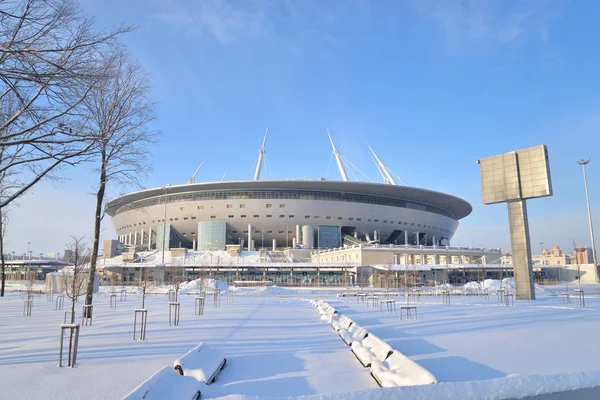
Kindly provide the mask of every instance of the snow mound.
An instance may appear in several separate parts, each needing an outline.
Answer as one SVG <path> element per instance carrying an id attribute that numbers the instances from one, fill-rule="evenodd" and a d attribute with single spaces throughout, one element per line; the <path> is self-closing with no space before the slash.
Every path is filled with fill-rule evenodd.
<path id="1" fill-rule="evenodd" d="M 186 294 L 190 292 L 198 292 L 200 287 L 210 290 L 218 289 L 222 291 L 225 291 L 229 289 L 229 286 L 221 280 L 217 280 L 213 278 L 199 278 L 182 284 L 179 289 L 179 294 Z"/>
<path id="2" fill-rule="evenodd" d="M 498 280 L 490 279 L 486 279 L 483 283 L 479 282 L 469 282 L 464 285 L 463 288 L 468 291 L 471 290 L 476 290 L 484 288 L 487 289 L 489 294 L 496 294 L 501 288 L 511 290 L 509 291 L 514 292 L 514 278 L 504 278 L 502 281 Z M 542 286 L 535 284 L 535 289 L 536 295 L 542 295 L 546 294 L 546 290 Z"/>
<path id="3" fill-rule="evenodd" d="M 237 294 L 246 295 L 290 295 L 294 293 L 290 290 L 274 285 L 269 286 L 251 287 L 235 287 L 233 286 L 229 289 Z"/>

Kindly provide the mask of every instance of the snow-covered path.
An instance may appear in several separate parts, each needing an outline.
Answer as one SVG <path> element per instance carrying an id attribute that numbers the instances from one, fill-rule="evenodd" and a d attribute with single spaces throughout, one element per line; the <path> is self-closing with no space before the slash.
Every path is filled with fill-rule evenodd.
<path id="1" fill-rule="evenodd" d="M 318 313 L 309 303 L 296 299 L 241 296 L 235 297 L 233 304 L 227 304 L 223 295 L 220 308 L 214 309 L 210 300 L 202 317 L 194 316 L 194 296 L 181 296 L 181 322 L 179 327 L 168 327 L 168 304 L 166 295 L 149 296 L 146 303 L 149 310 L 147 340 L 143 342 L 131 341 L 133 309 L 140 306 L 140 299 L 133 295 L 124 303 L 119 302 L 116 309 L 110 309 L 108 295 L 100 295 L 95 300 L 95 313 L 92 327 L 82 327 L 77 368 L 56 368 L 58 357 L 59 327 L 65 312 L 55 310 L 55 304 L 46 301 L 46 296 L 37 296 L 31 317 L 22 317 L 23 302 L 21 296 L 13 296 L 0 302 L 0 356 L 1 398 L 65 398 L 118 399 L 159 369 L 171 363 L 202 340 L 225 352 L 229 363 L 218 380 L 202 394 L 206 397 L 240 394 L 262 396 L 288 396 L 351 391 L 378 387 L 366 369 L 361 367 L 349 350 L 328 325 L 320 322 Z M 82 306 L 78 303 L 77 314 Z"/>

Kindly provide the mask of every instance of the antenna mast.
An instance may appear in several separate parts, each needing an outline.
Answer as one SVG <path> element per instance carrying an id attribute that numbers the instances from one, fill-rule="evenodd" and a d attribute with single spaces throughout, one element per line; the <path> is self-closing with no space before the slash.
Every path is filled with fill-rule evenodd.
<path id="1" fill-rule="evenodd" d="M 264 137 L 262 145 L 259 152 L 259 156 L 258 161 L 255 172 L 254 179 L 255 181 L 259 179 L 262 166 L 262 163 L 265 152 L 265 148 L 268 131 L 268 126 L 267 128 Z"/>
<path id="2" fill-rule="evenodd" d="M 330 134 L 329 130 L 327 130 L 327 133 L 329 137 L 330 142 L 332 146 L 334 155 L 335 156 L 337 165 L 343 181 L 349 181 L 345 170 L 341 160 L 340 155 L 335 146 Z"/>
<path id="3" fill-rule="evenodd" d="M 370 146 L 368 143 L 366 143 L 375 158 L 375 159 L 377 163 L 378 169 L 383 178 L 385 183 L 392 185 L 397 185 L 396 181 L 395 181 L 390 172 L 385 164 L 383 164 L 374 151 Z"/>
<path id="4" fill-rule="evenodd" d="M 203 160 L 192 176 L 188 181 L 187 184 L 191 184 L 195 183 L 195 178 L 197 174 L 203 165 L 204 161 L 205 160 Z"/>

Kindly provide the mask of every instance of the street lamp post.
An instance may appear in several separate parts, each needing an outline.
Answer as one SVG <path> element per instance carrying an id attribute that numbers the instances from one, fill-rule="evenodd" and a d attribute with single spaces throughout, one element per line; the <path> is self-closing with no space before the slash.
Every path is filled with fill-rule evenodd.
<path id="1" fill-rule="evenodd" d="M 31 257 L 31 253 L 30 246 L 31 242 L 29 241 L 27 242 L 28 246 L 28 260 L 27 273 L 26 280 L 28 281 L 30 278 Z"/>
<path id="2" fill-rule="evenodd" d="M 593 262 L 595 267 L 597 268 L 597 260 L 595 243 L 594 236 L 592 217 L 590 205 L 588 189 L 587 184 L 586 170 L 586 166 L 592 159 L 583 160 L 576 161 L 577 164 L 582 166 L 583 172 L 585 193 L 586 195 L 586 199 L 588 215 L 590 233 L 592 249 Z"/>
<path id="3" fill-rule="evenodd" d="M 543 241 L 540 241 L 540 264 L 544 265 L 543 256 Z"/>
<path id="4" fill-rule="evenodd" d="M 165 251 L 166 233 L 166 229 L 167 207 L 167 199 L 168 189 L 170 188 L 170 184 L 166 184 L 164 188 L 165 192 L 164 199 L 164 210 L 163 229 L 163 233 L 162 254 L 162 264 L 166 263 L 165 262 Z"/>

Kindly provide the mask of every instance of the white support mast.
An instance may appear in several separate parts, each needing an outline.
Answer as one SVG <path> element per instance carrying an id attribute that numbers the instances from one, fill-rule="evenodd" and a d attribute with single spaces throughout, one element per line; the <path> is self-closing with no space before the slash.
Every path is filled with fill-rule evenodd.
<path id="1" fill-rule="evenodd" d="M 346 172 L 342 163 L 340 155 L 335 146 L 330 134 L 329 130 L 327 130 L 327 133 L 329 137 L 331 145 L 332 145 L 334 156 L 335 156 L 337 165 L 343 181 L 349 181 Z"/>
<path id="2" fill-rule="evenodd" d="M 265 148 L 268 131 L 267 127 L 265 134 L 262 145 L 259 152 L 259 156 L 255 172 L 254 179 L 255 181 L 259 179 L 262 165 L 263 159 L 265 152 Z"/>
<path id="3" fill-rule="evenodd" d="M 204 160 L 203 160 L 197 169 L 192 176 L 188 181 L 187 184 L 191 184 L 195 183 L 195 178 L 197 174 L 202 167 L 204 162 Z"/>
<path id="4" fill-rule="evenodd" d="M 378 168 L 378 169 L 381 174 L 383 178 L 385 183 L 392 185 L 397 185 L 396 181 L 395 181 L 386 165 L 382 163 L 374 151 L 370 146 L 368 143 L 366 143 L 375 158 Z"/>

